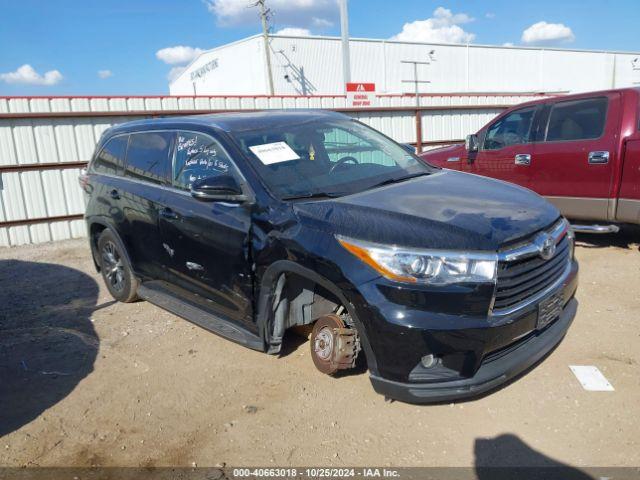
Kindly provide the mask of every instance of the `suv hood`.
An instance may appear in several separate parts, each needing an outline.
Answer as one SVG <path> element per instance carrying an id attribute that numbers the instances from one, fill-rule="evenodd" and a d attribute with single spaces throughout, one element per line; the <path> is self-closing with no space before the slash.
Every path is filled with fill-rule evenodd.
<path id="1" fill-rule="evenodd" d="M 301 202 L 293 206 L 301 222 L 307 226 L 363 240 L 406 247 L 446 249 L 495 250 L 549 226 L 558 219 L 560 213 L 553 205 L 529 190 L 505 182 L 448 170 L 332 200 Z"/>

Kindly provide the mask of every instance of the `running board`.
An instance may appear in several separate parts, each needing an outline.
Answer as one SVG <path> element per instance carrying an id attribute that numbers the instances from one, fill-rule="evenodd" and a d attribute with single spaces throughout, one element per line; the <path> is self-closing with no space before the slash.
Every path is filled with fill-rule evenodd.
<path id="1" fill-rule="evenodd" d="M 168 287 L 166 283 L 161 281 L 149 281 L 141 284 L 138 288 L 137 293 L 139 297 L 157 306 L 183 318 L 207 330 L 217 334 L 225 338 L 255 350 L 264 351 L 264 347 L 261 338 L 233 323 L 217 316 L 196 306 Z"/>
<path id="2" fill-rule="evenodd" d="M 614 233 L 618 233 L 620 229 L 618 225 L 576 225 L 572 224 L 571 227 L 574 232 L 583 233 L 601 234 Z"/>

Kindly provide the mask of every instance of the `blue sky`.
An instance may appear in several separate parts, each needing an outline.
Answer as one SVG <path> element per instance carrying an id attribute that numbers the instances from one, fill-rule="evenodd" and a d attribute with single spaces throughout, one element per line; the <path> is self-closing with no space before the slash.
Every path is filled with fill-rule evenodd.
<path id="1" fill-rule="evenodd" d="M 0 95 L 76 95 L 167 94 L 170 70 L 180 68 L 201 49 L 207 49 L 257 33 L 260 27 L 256 9 L 247 8 L 252 0 L 0 0 Z M 637 0 L 599 1 L 592 0 L 572 1 L 563 0 L 503 1 L 349 0 L 350 32 L 353 37 L 416 39 L 436 41 L 489 44 L 540 45 L 585 49 L 640 51 L 640 38 L 637 32 L 640 16 Z M 288 28 L 302 29 L 301 33 L 339 35 L 339 20 L 335 0 L 266 0 L 275 13 L 272 20 L 273 32 Z"/>

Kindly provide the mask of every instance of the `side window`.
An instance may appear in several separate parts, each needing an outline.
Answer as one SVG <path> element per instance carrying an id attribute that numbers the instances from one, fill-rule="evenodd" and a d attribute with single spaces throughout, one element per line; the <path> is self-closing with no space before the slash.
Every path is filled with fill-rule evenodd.
<path id="1" fill-rule="evenodd" d="M 90 171 L 94 173 L 116 175 L 121 172 L 124 162 L 127 147 L 128 135 L 122 135 L 110 139 L 105 144 L 98 155 L 94 160 L 91 165 Z"/>
<path id="2" fill-rule="evenodd" d="M 485 136 L 483 150 L 494 150 L 513 145 L 528 143 L 530 142 L 531 129 L 532 123 L 536 109 L 536 107 L 529 107 L 512 112 L 499 120 L 489 127 Z"/>
<path id="3" fill-rule="evenodd" d="M 143 180 L 159 184 L 163 183 L 165 179 L 171 146 L 172 140 L 175 134 L 170 132 L 147 132 L 143 133 L 131 133 L 126 160 L 125 177 Z"/>
<path id="4" fill-rule="evenodd" d="M 204 178 L 208 178 L 222 174 L 235 174 L 234 166 L 225 152 L 217 141 L 205 134 L 188 132 L 178 132 L 175 158 L 173 166 L 172 180 L 174 185 L 178 188 L 189 190 L 193 181 Z"/>
<path id="5" fill-rule="evenodd" d="M 547 128 L 546 141 L 566 141 L 598 138 L 602 135 L 605 125 L 608 100 L 605 96 L 597 98 L 573 101 L 559 102 L 553 105 L 550 114 Z"/>

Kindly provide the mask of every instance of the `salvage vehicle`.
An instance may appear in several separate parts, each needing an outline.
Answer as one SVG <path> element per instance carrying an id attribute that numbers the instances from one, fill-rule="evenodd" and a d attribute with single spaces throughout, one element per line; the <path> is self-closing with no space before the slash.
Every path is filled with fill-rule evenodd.
<path id="1" fill-rule="evenodd" d="M 468 136 L 465 145 L 455 145 L 427 151 L 420 156 L 430 164 L 504 180 L 526 187 L 538 193 L 556 205 L 566 217 L 583 222 L 640 223 L 640 89 L 636 88 L 621 89 L 555 97 L 524 103 L 508 109 L 475 134 Z M 597 233 L 617 231 L 617 225 L 578 225 L 575 230 Z"/>
<path id="2" fill-rule="evenodd" d="M 79 178 L 87 198 L 86 219 L 93 259 L 113 298 L 126 303 L 142 298 L 230 340 L 273 355 L 280 352 L 287 329 L 313 325 L 310 340 L 311 358 L 321 373 L 332 374 L 366 363 L 375 390 L 389 398 L 418 403 L 436 402 L 473 396 L 497 387 L 541 360 L 564 336 L 576 313 L 577 264 L 574 258 L 573 235 L 557 208 L 536 194 L 515 185 L 429 166 L 388 137 L 353 119 L 335 112 L 298 110 L 242 113 L 144 120 L 111 127 L 102 136 L 86 172 Z"/>

